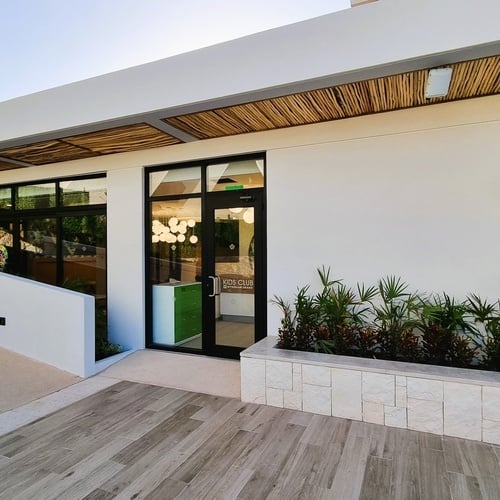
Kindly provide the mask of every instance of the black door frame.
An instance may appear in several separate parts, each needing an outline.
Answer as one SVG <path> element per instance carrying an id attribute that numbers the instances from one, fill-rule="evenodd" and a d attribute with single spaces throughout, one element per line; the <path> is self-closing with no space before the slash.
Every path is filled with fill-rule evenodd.
<path id="1" fill-rule="evenodd" d="M 215 246 L 214 229 L 215 223 L 214 214 L 216 209 L 221 209 L 241 206 L 246 207 L 253 207 L 255 216 L 254 225 L 254 245 L 255 251 L 254 270 L 254 317 L 255 341 L 259 340 L 265 336 L 266 328 L 266 303 L 265 234 L 265 213 L 264 192 L 263 188 L 235 191 L 228 191 L 209 193 L 205 199 L 203 233 L 203 241 L 202 306 L 203 330 L 202 338 L 203 352 L 209 355 L 232 358 L 238 358 L 241 348 L 216 344 L 215 331 L 216 320 L 215 315 L 215 297 L 212 296 L 213 284 L 210 276 L 215 276 Z"/>
<path id="2" fill-rule="evenodd" d="M 245 195 L 251 191 L 259 191 L 261 203 L 261 221 L 258 242 L 256 237 L 255 248 L 261 255 L 258 277 L 255 277 L 255 342 L 267 336 L 267 290 L 266 211 L 266 156 L 263 152 L 224 157 L 218 157 L 179 163 L 157 165 L 145 168 L 145 180 L 144 184 L 145 202 L 145 228 L 150 228 L 152 223 L 151 207 L 153 202 L 171 199 L 202 198 L 202 218 L 204 230 L 202 228 L 203 248 L 211 236 L 206 234 L 207 206 L 210 200 L 224 197 L 227 193 Z M 208 193 L 206 189 L 206 173 L 209 166 L 222 163 L 249 160 L 264 160 L 264 188 L 248 189 L 233 191 L 223 191 Z M 150 232 L 146 230 L 144 240 L 145 248 L 145 342 L 146 348 L 203 355 L 232 358 L 239 358 L 239 352 L 243 349 L 226 346 L 212 346 L 204 340 L 204 333 L 202 330 L 202 350 L 180 346 L 171 346 L 153 342 L 153 318 L 152 279 L 150 262 L 151 258 Z M 201 167 L 201 174 L 202 188 L 201 193 L 190 195 L 177 195 L 157 197 L 150 197 L 149 174 L 154 172 L 184 168 Z M 206 300 L 202 300 L 202 313 L 203 319 L 207 311 Z M 203 249 L 202 267 L 205 267 L 205 250 Z"/>

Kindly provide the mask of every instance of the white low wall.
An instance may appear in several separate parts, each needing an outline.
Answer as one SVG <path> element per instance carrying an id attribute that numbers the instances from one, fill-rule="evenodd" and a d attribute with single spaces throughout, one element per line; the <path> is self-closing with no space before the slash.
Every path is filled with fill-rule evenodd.
<path id="1" fill-rule="evenodd" d="M 268 337 L 241 353 L 241 397 L 243 401 L 345 418 L 389 426 L 500 444 L 500 373 L 359 358 L 277 349 L 277 337 Z"/>
<path id="2" fill-rule="evenodd" d="M 6 319 L 6 326 L 0 326 L 0 346 L 18 353 L 52 365 L 58 368 L 83 377 L 91 376 L 96 373 L 95 352 L 95 300 L 92 296 L 18 277 L 0 273 L 0 316 Z"/>

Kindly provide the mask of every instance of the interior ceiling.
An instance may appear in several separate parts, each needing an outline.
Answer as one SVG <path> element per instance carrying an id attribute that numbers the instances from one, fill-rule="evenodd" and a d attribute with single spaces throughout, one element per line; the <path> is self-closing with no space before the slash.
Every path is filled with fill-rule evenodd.
<path id="1" fill-rule="evenodd" d="M 424 94 L 428 76 L 428 69 L 420 70 L 309 91 L 199 112 L 163 118 L 160 122 L 171 132 L 162 131 L 157 119 L 141 117 L 141 123 L 105 129 L 83 134 L 59 137 L 49 140 L 0 149 L 0 171 L 4 170 L 93 157 L 103 155 L 147 149 L 177 144 L 185 142 L 174 135 L 177 129 L 182 137 L 188 134 L 196 139 L 206 139 L 342 119 L 369 114 L 496 94 L 500 94 L 500 55 L 446 65 L 454 69 L 449 91 L 445 97 L 426 99 Z"/>

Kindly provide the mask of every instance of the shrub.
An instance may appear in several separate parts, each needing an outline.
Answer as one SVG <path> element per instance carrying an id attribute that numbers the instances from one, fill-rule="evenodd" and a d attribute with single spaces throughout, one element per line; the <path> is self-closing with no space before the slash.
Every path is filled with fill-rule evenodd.
<path id="1" fill-rule="evenodd" d="M 299 288 L 291 305 L 280 297 L 275 296 L 273 302 L 279 306 L 283 314 L 278 335 L 278 347 L 335 354 L 462 367 L 481 368 L 500 371 L 500 302 L 490 303 L 473 294 L 462 303 L 445 293 L 428 297 L 408 291 L 408 284 L 395 276 L 389 276 L 378 281 L 377 286 L 368 287 L 358 284 L 356 289 L 346 286 L 341 279 L 330 279 L 330 268 L 321 267 L 318 272 L 322 288 L 317 294 L 311 296 L 308 285 Z"/>

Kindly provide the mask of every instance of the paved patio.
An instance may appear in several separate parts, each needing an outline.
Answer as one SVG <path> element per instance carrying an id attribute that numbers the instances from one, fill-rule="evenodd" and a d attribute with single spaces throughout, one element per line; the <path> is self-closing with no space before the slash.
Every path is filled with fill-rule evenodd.
<path id="1" fill-rule="evenodd" d="M 122 381 L 0 438 L 0 499 L 7 499 L 157 499 L 261 499 L 265 498 L 336 499 L 493 499 L 500 499 L 500 447 L 464 440 L 383 427 L 375 425 L 240 402 L 239 400 L 126 381 Z"/>

